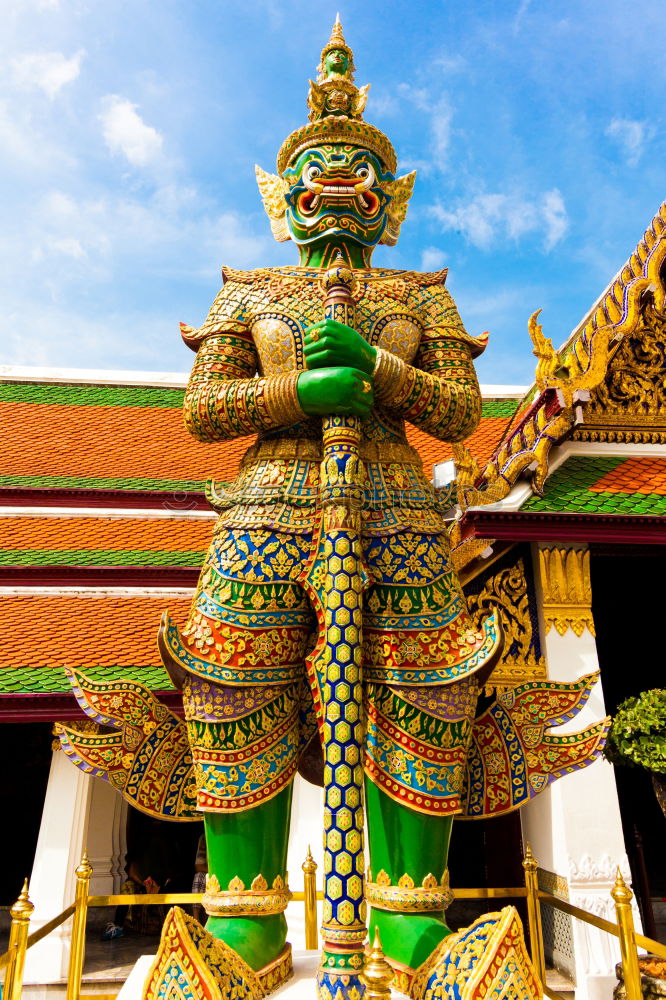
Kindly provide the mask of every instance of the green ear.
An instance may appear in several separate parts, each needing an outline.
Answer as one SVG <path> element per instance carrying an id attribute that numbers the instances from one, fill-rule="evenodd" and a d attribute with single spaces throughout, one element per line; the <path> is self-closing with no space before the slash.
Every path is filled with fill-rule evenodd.
<path id="1" fill-rule="evenodd" d="M 416 170 L 390 181 L 383 182 L 380 187 L 392 198 L 388 210 L 388 223 L 380 241 L 381 244 L 392 246 L 396 244 L 402 224 L 406 216 L 409 201 L 413 192 L 416 175 Z"/>
<path id="2" fill-rule="evenodd" d="M 285 195 L 289 188 L 288 182 L 278 175 L 268 173 L 255 164 L 255 174 L 265 210 L 269 219 L 272 232 L 276 240 L 281 242 L 291 239 L 285 216 L 286 210 Z"/>

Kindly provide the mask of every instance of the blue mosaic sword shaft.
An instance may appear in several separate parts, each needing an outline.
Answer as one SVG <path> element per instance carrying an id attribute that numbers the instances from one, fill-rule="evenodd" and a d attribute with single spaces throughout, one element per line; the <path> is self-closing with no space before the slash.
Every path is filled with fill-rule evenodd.
<path id="1" fill-rule="evenodd" d="M 364 991 L 357 975 L 362 966 L 366 926 L 366 905 L 364 901 L 363 781 L 361 754 L 363 736 L 361 675 L 363 579 L 361 545 L 361 508 L 363 496 L 363 467 L 360 456 L 361 424 L 359 417 L 329 416 L 323 420 L 323 458 L 321 472 L 322 521 L 320 593 L 323 607 L 325 638 L 322 693 L 324 756 L 324 859 L 323 952 L 318 982 L 320 995 L 344 1000 L 352 988 Z M 339 260 L 326 272 L 324 316 L 353 327 L 355 323 L 355 304 L 351 291 L 353 272 Z"/>

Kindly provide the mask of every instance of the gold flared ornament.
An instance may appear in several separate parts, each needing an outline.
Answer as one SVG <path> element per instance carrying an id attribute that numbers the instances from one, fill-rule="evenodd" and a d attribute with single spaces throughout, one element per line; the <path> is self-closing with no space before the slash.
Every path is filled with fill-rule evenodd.
<path id="1" fill-rule="evenodd" d="M 365 1000 L 390 1000 L 391 994 L 391 984 L 395 976 L 395 972 L 387 960 L 382 949 L 379 929 L 375 928 L 373 944 L 362 973 L 361 978 L 366 988 L 364 996 Z"/>

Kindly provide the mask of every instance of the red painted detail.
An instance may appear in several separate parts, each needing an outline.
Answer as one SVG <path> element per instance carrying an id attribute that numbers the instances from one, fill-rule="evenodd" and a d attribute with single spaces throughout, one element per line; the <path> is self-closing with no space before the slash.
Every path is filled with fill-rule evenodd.
<path id="1" fill-rule="evenodd" d="M 178 513 L 194 510 L 211 510 L 203 492 L 177 491 L 170 492 L 160 491 L 127 490 L 37 487 L 1 487 L 0 492 L 0 506 L 65 507 L 97 507 L 151 509 L 162 509 Z"/>
<path id="2" fill-rule="evenodd" d="M 16 567 L 9 566 L 0 568 L 0 583 L 4 586 L 30 587 L 41 586 L 70 586 L 169 587 L 195 588 L 200 574 L 200 568 L 193 567 L 165 566 L 129 567 L 116 566 L 100 567 L 52 566 L 38 566 Z"/>
<path id="3" fill-rule="evenodd" d="M 463 538 L 494 539 L 498 541 L 539 541 L 600 542 L 614 544 L 666 544 L 666 516 L 603 514 L 532 512 L 486 512 L 479 510 L 466 512 L 463 522 Z"/>
<path id="4" fill-rule="evenodd" d="M 79 706 L 72 692 L 58 693 L 17 692 L 0 694 L 0 723 L 14 723 L 82 720 L 87 718 Z M 156 698 L 182 719 L 184 714 L 180 692 L 172 691 L 153 692 Z"/>

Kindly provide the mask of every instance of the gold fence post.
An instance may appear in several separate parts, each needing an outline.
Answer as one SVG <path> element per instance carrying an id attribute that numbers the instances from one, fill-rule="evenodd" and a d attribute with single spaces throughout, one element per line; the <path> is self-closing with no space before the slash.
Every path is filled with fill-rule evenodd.
<path id="1" fill-rule="evenodd" d="M 89 889 L 90 880 L 93 870 L 88 858 L 87 851 L 84 849 L 81 861 L 75 872 L 76 878 L 75 910 L 73 918 L 71 945 L 66 996 L 66 1000 L 79 1000 L 85 952 L 85 938 Z"/>
<path id="2" fill-rule="evenodd" d="M 301 868 L 304 874 L 304 899 L 305 921 L 305 950 L 316 950 L 318 945 L 316 879 L 317 865 L 312 856 L 309 845 L 307 856 Z"/>
<path id="3" fill-rule="evenodd" d="M 538 863 L 533 854 L 530 845 L 527 844 L 523 861 L 524 875 L 527 898 L 528 917 L 531 948 L 531 956 L 541 987 L 545 986 L 545 960 L 540 905 L 538 893 Z"/>
<path id="4" fill-rule="evenodd" d="M 11 924 L 8 949 L 9 957 L 3 991 L 4 1000 L 19 1000 L 21 995 L 29 924 L 34 907 L 29 898 L 28 889 L 28 879 L 25 879 L 22 890 L 17 900 L 10 910 Z"/>
<path id="5" fill-rule="evenodd" d="M 642 1000 L 642 989 L 631 903 L 633 896 L 631 889 L 627 886 L 618 867 L 616 882 L 611 892 L 611 896 L 615 905 L 616 916 L 619 929 L 619 937 L 623 975 L 627 1000 Z"/>

